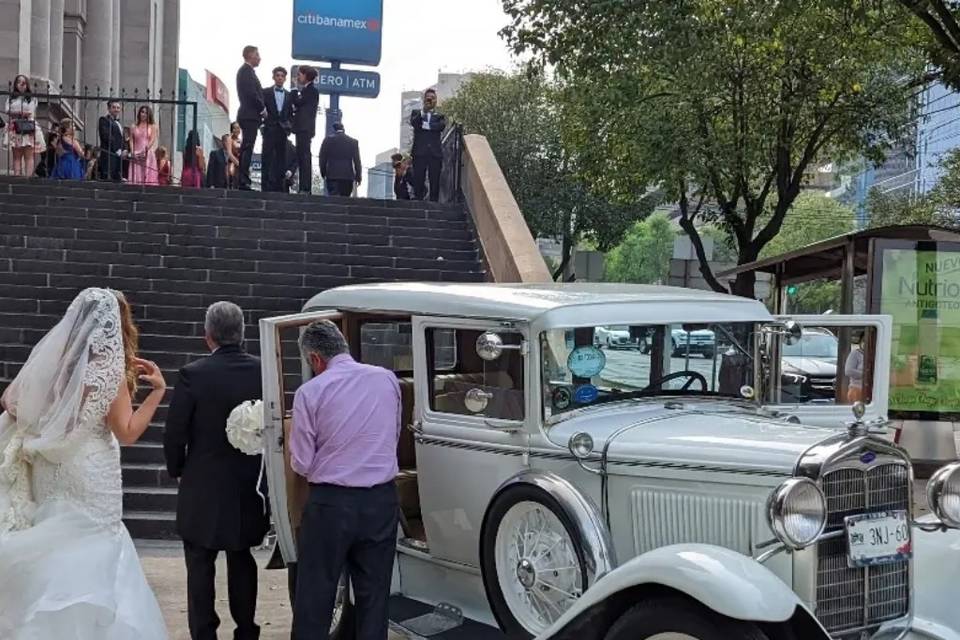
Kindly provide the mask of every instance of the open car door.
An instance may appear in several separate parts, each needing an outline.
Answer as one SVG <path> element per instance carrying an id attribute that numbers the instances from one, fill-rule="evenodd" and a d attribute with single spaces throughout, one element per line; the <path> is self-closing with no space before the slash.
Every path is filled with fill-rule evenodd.
<path id="1" fill-rule="evenodd" d="M 804 423 L 838 428 L 853 421 L 852 404 L 862 400 L 866 409 L 864 420 L 887 418 L 890 375 L 892 320 L 890 316 L 870 315 L 796 315 L 776 317 L 781 321 L 794 320 L 802 326 L 800 339 L 791 339 L 785 335 L 769 335 L 764 368 L 764 403 L 767 407 L 798 418 Z"/>
<path id="2" fill-rule="evenodd" d="M 300 355 L 297 341 L 303 328 L 318 320 L 328 319 L 342 326 L 342 314 L 336 311 L 318 311 L 263 319 L 260 322 L 260 331 L 264 418 L 264 440 L 269 493 L 273 520 L 281 553 L 286 563 L 297 562 L 296 542 L 302 514 L 307 499 L 308 487 L 306 480 L 294 473 L 290 465 L 289 436 L 292 425 L 292 405 L 294 392 L 311 374 Z"/>

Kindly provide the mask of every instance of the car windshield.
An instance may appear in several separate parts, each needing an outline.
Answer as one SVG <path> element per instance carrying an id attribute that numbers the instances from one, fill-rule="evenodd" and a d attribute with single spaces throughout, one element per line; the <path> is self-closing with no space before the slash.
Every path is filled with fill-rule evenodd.
<path id="1" fill-rule="evenodd" d="M 784 344 L 782 348 L 782 355 L 796 357 L 831 359 L 835 360 L 838 356 L 838 341 L 836 337 L 830 334 L 822 333 L 808 333 L 804 332 L 800 341 L 793 344 Z"/>
<path id="2" fill-rule="evenodd" d="M 566 412 L 594 405 L 651 396 L 678 395 L 742 398 L 741 390 L 744 385 L 753 385 L 754 335 L 757 326 L 752 323 L 735 323 L 700 325 L 612 325 L 549 330 L 540 335 L 543 356 L 544 406 L 545 418 L 556 417 Z"/>

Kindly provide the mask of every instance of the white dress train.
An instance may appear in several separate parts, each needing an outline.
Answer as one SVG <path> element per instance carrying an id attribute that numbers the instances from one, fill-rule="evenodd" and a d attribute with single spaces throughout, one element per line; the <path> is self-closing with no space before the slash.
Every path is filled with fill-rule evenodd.
<path id="1" fill-rule="evenodd" d="M 29 465 L 29 481 L 36 508 L 32 515 L 32 526 L 0 534 L 0 638 L 14 640 L 165 640 L 168 634 L 156 599 L 147 583 L 137 553 L 122 520 L 121 472 L 118 442 L 102 423 L 87 431 L 64 463 L 55 464 L 36 454 Z M 18 456 L 16 444 L 7 443 L 7 453 Z"/>

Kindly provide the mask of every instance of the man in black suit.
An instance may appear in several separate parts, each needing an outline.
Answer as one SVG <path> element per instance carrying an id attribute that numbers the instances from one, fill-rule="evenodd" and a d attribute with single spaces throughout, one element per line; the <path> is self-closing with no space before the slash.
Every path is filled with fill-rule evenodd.
<path id="1" fill-rule="evenodd" d="M 334 134 L 325 138 L 322 144 L 320 152 L 320 172 L 326 183 L 328 195 L 348 197 L 352 195 L 355 185 L 359 185 L 362 180 L 362 167 L 358 142 L 346 134 L 342 123 L 337 122 L 333 126 Z"/>
<path id="2" fill-rule="evenodd" d="M 229 133 L 220 138 L 220 147 L 211 151 L 209 160 L 207 164 L 206 183 L 206 187 L 224 189 L 228 188 L 227 162 L 226 145 L 231 144 Z"/>
<path id="3" fill-rule="evenodd" d="M 263 89 L 254 69 L 260 64 L 260 55 L 257 47 L 247 45 L 243 50 L 244 63 L 240 68 L 237 74 L 237 90 L 240 104 L 237 117 L 242 133 L 242 141 L 240 150 L 238 183 L 241 190 L 251 190 L 250 168 L 255 144 L 259 128 L 267 114 L 263 96 Z"/>
<path id="4" fill-rule="evenodd" d="M 100 180 L 110 180 L 116 182 L 122 181 L 122 170 L 125 145 L 123 128 L 119 120 L 122 110 L 121 102 L 111 99 L 107 104 L 108 108 L 108 114 L 100 117 L 98 123 L 98 135 L 100 151 L 98 163 L 98 176 Z"/>
<path id="5" fill-rule="evenodd" d="M 446 117 L 436 112 L 437 97 L 436 90 L 428 89 L 423 96 L 423 109 L 413 111 L 410 118 L 410 123 L 413 128 L 414 138 L 412 151 L 415 193 L 416 199 L 423 200 L 427 193 L 425 181 L 429 172 L 430 194 L 430 201 L 439 202 L 440 188 L 440 180 L 443 156 L 442 147 L 442 134 L 446 127 Z"/>
<path id="6" fill-rule="evenodd" d="M 319 92 L 314 83 L 317 77 L 317 72 L 315 68 L 308 66 L 299 67 L 297 81 L 298 89 L 293 92 L 294 115 L 293 126 L 297 149 L 300 181 L 299 192 L 309 194 L 312 190 L 312 157 L 311 146 L 316 130 L 316 122 L 319 103 Z"/>
<path id="7" fill-rule="evenodd" d="M 291 95 L 284 87 L 287 77 L 287 71 L 282 67 L 275 67 L 271 73 L 275 84 L 264 90 L 264 101 L 267 113 L 264 125 L 263 162 L 263 191 L 283 191 L 284 177 L 286 166 L 286 142 L 292 129 L 293 103 Z"/>
<path id="8" fill-rule="evenodd" d="M 232 410 L 245 401 L 258 399 L 262 396 L 260 360 L 242 351 L 244 320 L 241 308 L 231 302 L 217 302 L 207 310 L 205 322 L 206 342 L 212 354 L 181 369 L 169 409 L 164 438 L 164 451 L 170 476 L 180 479 L 177 514 L 177 531 L 183 540 L 188 580 L 187 588 L 189 628 L 193 640 L 215 640 L 220 621 L 215 610 L 215 562 L 219 551 L 226 551 L 230 611 L 236 625 L 234 640 L 257 640 L 260 629 L 255 623 L 257 592 L 257 567 L 250 548 L 261 543 L 269 527 L 265 502 L 257 492 L 262 457 L 244 454 L 230 444 L 225 434 L 227 419 Z"/>

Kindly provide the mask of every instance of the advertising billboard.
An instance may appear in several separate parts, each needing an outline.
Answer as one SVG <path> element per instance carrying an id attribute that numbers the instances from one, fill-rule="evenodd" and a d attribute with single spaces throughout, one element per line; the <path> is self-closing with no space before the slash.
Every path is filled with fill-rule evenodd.
<path id="1" fill-rule="evenodd" d="M 375 66 L 381 61 L 383 0 L 294 0 L 292 51 L 293 58 L 302 60 L 336 62 Z"/>
<path id="2" fill-rule="evenodd" d="M 960 250 L 946 251 L 931 243 L 930 248 L 919 246 L 912 248 L 883 248 L 881 257 L 882 263 L 879 303 L 879 313 L 892 315 L 894 324 L 889 409 L 894 412 L 951 414 L 960 412 Z"/>

